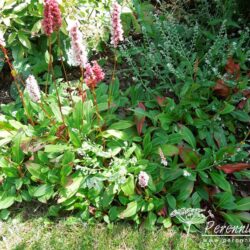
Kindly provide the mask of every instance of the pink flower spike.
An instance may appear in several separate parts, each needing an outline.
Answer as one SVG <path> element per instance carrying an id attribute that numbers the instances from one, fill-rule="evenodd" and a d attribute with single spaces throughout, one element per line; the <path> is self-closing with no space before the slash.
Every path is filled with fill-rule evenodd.
<path id="1" fill-rule="evenodd" d="M 90 89 L 94 89 L 98 83 L 102 81 L 105 77 L 105 74 L 100 66 L 97 62 L 98 61 L 93 61 L 93 66 L 92 66 L 88 63 L 85 67 L 85 82 Z"/>
<path id="2" fill-rule="evenodd" d="M 85 67 L 88 61 L 87 52 L 86 46 L 84 41 L 83 38 L 82 34 L 79 29 L 79 23 L 77 22 L 72 22 L 69 28 L 69 33 L 71 40 L 71 47 L 68 54 L 69 62 L 70 65 L 75 66 L 79 66 L 83 68 Z"/>
<path id="3" fill-rule="evenodd" d="M 100 66 L 97 62 L 98 61 L 94 61 L 93 64 L 93 65 L 92 69 L 96 79 L 97 83 L 101 82 L 105 77 L 105 74 Z"/>
<path id="4" fill-rule="evenodd" d="M 45 34 L 48 36 L 49 36 L 55 31 L 59 30 L 62 24 L 61 11 L 60 12 L 59 6 L 56 0 L 44 0 L 44 18 L 42 22 L 42 26 Z"/>
<path id="5" fill-rule="evenodd" d="M 116 1 L 113 6 L 112 17 L 112 39 L 111 44 L 113 44 L 115 49 L 118 46 L 119 42 L 124 40 L 123 37 L 123 29 L 120 16 L 121 14 L 121 7 Z"/>
<path id="6" fill-rule="evenodd" d="M 37 82 L 34 76 L 33 75 L 29 75 L 29 76 L 26 80 L 26 89 L 30 97 L 30 98 L 33 102 L 37 102 L 40 101 L 41 97 L 40 90 Z"/>
<path id="7" fill-rule="evenodd" d="M 149 179 L 149 175 L 145 172 L 144 171 L 140 171 L 138 178 L 140 180 L 138 181 L 140 186 L 143 188 L 144 188 L 148 186 Z"/>

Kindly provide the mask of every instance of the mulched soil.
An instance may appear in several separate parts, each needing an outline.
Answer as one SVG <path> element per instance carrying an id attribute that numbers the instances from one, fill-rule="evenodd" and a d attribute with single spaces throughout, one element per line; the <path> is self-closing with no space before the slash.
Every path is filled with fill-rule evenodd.
<path id="1" fill-rule="evenodd" d="M 10 95 L 10 87 L 12 82 L 12 78 L 9 70 L 7 66 L 6 64 L 0 72 L 0 104 L 7 103 L 11 102 L 12 100 L 11 96 Z"/>
<path id="2" fill-rule="evenodd" d="M 7 89 L 0 89 L 0 104 L 5 104 L 11 102 L 13 100 L 10 96 L 8 87 Z"/>

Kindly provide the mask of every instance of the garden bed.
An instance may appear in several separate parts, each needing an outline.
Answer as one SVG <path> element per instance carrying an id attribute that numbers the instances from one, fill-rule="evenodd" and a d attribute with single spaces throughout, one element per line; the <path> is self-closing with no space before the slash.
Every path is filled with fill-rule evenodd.
<path id="1" fill-rule="evenodd" d="M 143 230 L 152 231 L 162 228 L 169 230 L 185 231 L 188 239 L 191 232 L 201 233 L 209 221 L 215 224 L 209 230 L 214 233 L 216 228 L 230 225 L 236 228 L 244 227 L 250 223 L 249 156 L 250 88 L 249 84 L 250 36 L 247 20 L 240 12 L 235 1 L 226 1 L 226 5 L 220 1 L 204 2 L 183 4 L 166 3 L 153 5 L 148 2 L 134 1 L 123 6 L 99 3 L 93 7 L 91 1 L 76 6 L 73 2 L 60 5 L 54 0 L 50 0 L 39 4 L 29 3 L 22 5 L 15 3 L 3 4 L 3 23 L 10 23 L 0 34 L 1 55 L 5 62 L 0 75 L 0 217 L 7 232 L 15 220 L 15 216 L 21 209 L 26 217 L 30 210 L 25 205 L 36 207 L 35 212 L 41 211 L 54 222 L 47 222 L 54 227 L 58 219 L 77 220 L 75 226 L 96 224 L 102 228 L 105 222 L 108 228 L 115 228 L 117 224 L 125 222 Z M 166 240 L 160 237 L 163 243 L 183 247 L 182 243 Z M 82 232 L 96 233 L 96 229 L 86 228 Z M 42 233 L 50 239 L 47 228 Z M 20 247 L 26 243 L 19 239 Z M 108 235 L 105 228 L 103 234 Z M 156 241 L 148 241 L 152 245 Z M 32 244 L 38 244 L 36 239 Z"/>

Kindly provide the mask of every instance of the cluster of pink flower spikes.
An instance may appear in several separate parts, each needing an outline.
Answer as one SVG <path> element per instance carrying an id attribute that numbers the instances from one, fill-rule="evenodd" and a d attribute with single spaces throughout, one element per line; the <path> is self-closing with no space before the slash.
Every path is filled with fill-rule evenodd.
<path id="1" fill-rule="evenodd" d="M 71 38 L 71 47 L 70 56 L 74 66 L 79 66 L 85 69 L 85 81 L 89 88 L 94 89 L 98 83 L 104 79 L 105 75 L 102 69 L 96 61 L 92 62 L 92 66 L 90 63 L 87 63 L 87 54 L 85 46 L 83 43 L 82 35 L 80 33 L 78 29 L 78 23 L 77 23 L 71 27 L 69 31 Z M 44 0 L 44 18 L 42 22 L 43 29 L 45 34 L 49 36 L 55 31 L 59 30 L 62 24 L 61 12 L 58 5 L 57 0 Z M 120 17 L 121 13 L 121 6 L 115 1 L 113 5 L 112 18 L 112 33 L 111 44 L 116 48 L 121 40 L 123 42 L 123 30 Z"/>
<path id="2" fill-rule="evenodd" d="M 93 61 L 93 66 L 89 63 L 86 65 L 85 70 L 85 82 L 90 89 L 94 89 L 98 83 L 102 81 L 104 79 L 105 75 L 102 69 L 98 63 L 96 62 L 98 61 Z"/>
<path id="3" fill-rule="evenodd" d="M 42 22 L 43 29 L 45 34 L 48 36 L 49 36 L 55 31 L 59 30 L 62 24 L 61 12 L 60 11 L 58 4 L 56 0 L 44 0 L 44 18 Z"/>

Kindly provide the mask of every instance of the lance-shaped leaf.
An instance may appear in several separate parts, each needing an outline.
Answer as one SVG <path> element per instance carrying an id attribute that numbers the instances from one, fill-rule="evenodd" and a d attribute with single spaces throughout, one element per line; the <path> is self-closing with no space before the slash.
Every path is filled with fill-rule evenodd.
<path id="1" fill-rule="evenodd" d="M 141 135 L 144 122 L 145 122 L 145 116 L 143 115 L 138 114 L 135 116 L 135 120 L 137 129 L 139 135 Z M 145 111 L 146 109 L 143 103 L 140 102 L 138 105 L 138 106 L 137 110 L 141 110 Z"/>
<path id="2" fill-rule="evenodd" d="M 230 173 L 238 172 L 244 169 L 250 168 L 250 163 L 235 163 L 233 164 L 226 164 L 222 166 L 218 167 L 218 169 L 223 171 L 227 174 L 232 174 Z"/>

